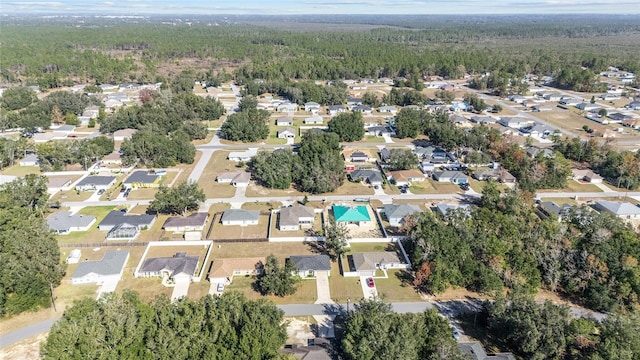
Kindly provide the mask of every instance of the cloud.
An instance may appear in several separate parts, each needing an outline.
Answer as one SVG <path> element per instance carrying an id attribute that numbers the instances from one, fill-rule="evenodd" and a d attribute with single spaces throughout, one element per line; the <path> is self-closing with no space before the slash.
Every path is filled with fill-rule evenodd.
<path id="1" fill-rule="evenodd" d="M 106 6 L 115 6 L 115 3 L 108 1 L 104 1 L 106 2 L 100 2 L 96 3 L 97 5 Z"/>
<path id="2" fill-rule="evenodd" d="M 63 7 L 67 5 L 61 2 L 6 2 L 5 5 L 23 7 Z"/>

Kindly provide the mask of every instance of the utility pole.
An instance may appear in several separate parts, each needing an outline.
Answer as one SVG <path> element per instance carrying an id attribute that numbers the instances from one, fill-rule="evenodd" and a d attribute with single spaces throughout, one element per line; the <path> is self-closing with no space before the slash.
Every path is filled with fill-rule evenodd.
<path id="1" fill-rule="evenodd" d="M 53 286 L 51 282 L 50 283 L 51 299 L 53 307 L 55 312 L 57 312 L 53 291 Z"/>

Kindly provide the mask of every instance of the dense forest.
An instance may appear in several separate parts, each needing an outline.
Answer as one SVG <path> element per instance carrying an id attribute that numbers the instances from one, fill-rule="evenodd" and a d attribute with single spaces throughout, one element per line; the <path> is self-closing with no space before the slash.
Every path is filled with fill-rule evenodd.
<path id="1" fill-rule="evenodd" d="M 562 18 L 552 17 L 536 19 L 497 17 L 474 22 L 455 17 L 438 19 L 426 17 L 414 21 L 409 29 L 398 29 L 399 19 L 393 24 L 378 21 L 379 26 L 364 26 L 356 31 L 327 30 L 332 26 L 321 27 L 316 31 L 293 31 L 274 28 L 275 21 L 266 26 L 224 23 L 219 26 L 208 26 L 207 22 L 178 25 L 170 25 L 151 20 L 142 24 L 113 20 L 96 20 L 91 24 L 79 25 L 72 20 L 42 21 L 15 20 L 5 22 L 0 37 L 3 46 L 1 79 L 9 83 L 37 84 L 44 88 L 54 88 L 74 82 L 102 83 L 131 81 L 156 82 L 176 74 L 176 66 L 183 59 L 192 59 L 190 66 L 201 72 L 203 77 L 212 76 L 223 67 L 235 69 L 236 82 L 244 83 L 252 79 L 276 80 L 289 79 L 328 79 L 406 76 L 409 80 L 429 75 L 437 75 L 448 78 L 460 78 L 467 73 L 478 74 L 487 71 L 501 73 L 513 78 L 521 78 L 527 73 L 560 76 L 562 72 L 581 67 L 594 74 L 613 64 L 632 73 L 640 70 L 637 49 L 629 44 L 637 42 L 639 27 L 636 17 L 619 17 L 615 23 L 606 18 L 573 18 L 569 24 Z M 585 87 L 595 80 L 587 76 L 584 82 L 560 84 L 569 87 Z M 572 74 L 571 79 L 583 78 Z"/>
<path id="2" fill-rule="evenodd" d="M 504 287 L 535 293 L 540 287 L 564 294 L 592 309 L 609 311 L 615 309 L 632 309 L 638 306 L 640 291 L 640 270 L 637 265 L 640 252 L 638 235 L 630 225 L 612 215 L 593 211 L 588 206 L 576 207 L 559 221 L 554 216 L 543 220 L 535 215 L 532 196 L 525 192 L 509 192 L 502 196 L 494 183 L 490 182 L 485 186 L 479 205 L 471 211 L 460 210 L 451 211 L 443 218 L 427 211 L 405 225 L 408 236 L 404 243 L 415 268 L 414 285 L 426 292 L 439 293 L 452 286 L 487 293 L 501 292 Z"/>

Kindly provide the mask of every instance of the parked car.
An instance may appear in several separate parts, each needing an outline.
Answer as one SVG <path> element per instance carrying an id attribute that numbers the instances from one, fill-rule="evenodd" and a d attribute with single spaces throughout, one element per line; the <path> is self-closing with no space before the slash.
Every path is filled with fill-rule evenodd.
<path id="1" fill-rule="evenodd" d="M 370 277 L 366 279 L 366 283 L 368 287 L 373 288 L 375 285 L 374 281 L 372 277 Z"/>
<path id="2" fill-rule="evenodd" d="M 454 339 L 458 340 L 459 338 L 460 340 L 460 335 L 459 330 L 455 327 L 453 327 L 453 335 Z"/>
<path id="3" fill-rule="evenodd" d="M 460 188 L 465 191 L 468 191 L 470 189 L 470 185 L 467 183 L 462 183 L 464 184 L 460 184 Z"/>
<path id="4" fill-rule="evenodd" d="M 97 195 L 101 195 L 104 194 L 105 190 L 104 189 L 100 189 L 97 193 Z"/>
<path id="5" fill-rule="evenodd" d="M 222 283 L 218 283 L 217 288 L 217 292 L 221 293 L 222 291 L 223 293 L 224 288 L 224 284 Z"/>

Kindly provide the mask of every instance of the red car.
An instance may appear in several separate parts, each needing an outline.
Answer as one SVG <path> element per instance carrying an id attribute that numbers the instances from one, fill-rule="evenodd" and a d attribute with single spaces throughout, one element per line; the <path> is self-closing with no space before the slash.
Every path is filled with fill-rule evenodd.
<path id="1" fill-rule="evenodd" d="M 373 288 L 375 286 L 374 281 L 372 277 L 370 277 L 366 279 L 367 286 L 371 288 Z"/>

